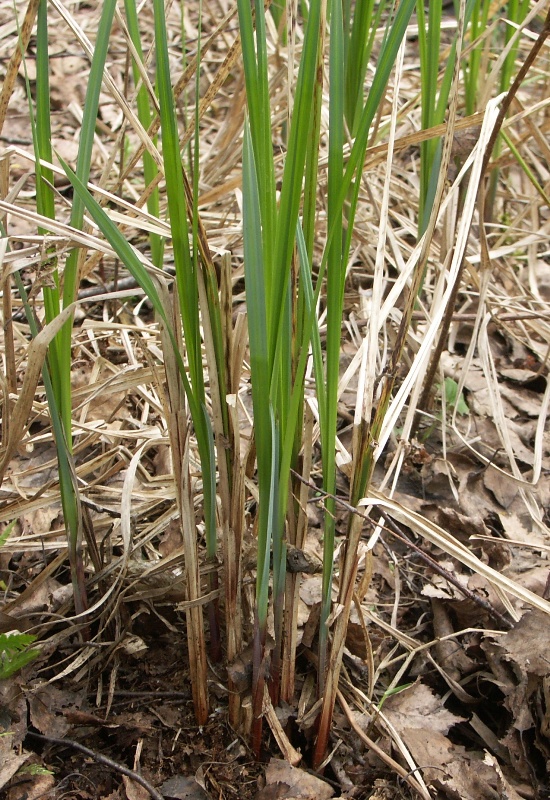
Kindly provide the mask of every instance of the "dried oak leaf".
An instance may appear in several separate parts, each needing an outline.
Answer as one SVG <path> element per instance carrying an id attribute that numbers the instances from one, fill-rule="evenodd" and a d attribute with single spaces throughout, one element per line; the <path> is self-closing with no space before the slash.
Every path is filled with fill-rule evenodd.
<path id="1" fill-rule="evenodd" d="M 272 758 L 266 769 L 266 787 L 256 795 L 255 800 L 328 800 L 333 797 L 334 792 L 331 786 L 319 778 L 301 769 L 292 766 L 286 761 Z"/>
<path id="2" fill-rule="evenodd" d="M 498 637 L 497 644 L 502 650 L 504 659 L 514 663 L 521 673 L 543 677 L 550 674 L 550 619 L 544 612 L 534 609 L 526 612 L 510 631 L 503 636 Z"/>

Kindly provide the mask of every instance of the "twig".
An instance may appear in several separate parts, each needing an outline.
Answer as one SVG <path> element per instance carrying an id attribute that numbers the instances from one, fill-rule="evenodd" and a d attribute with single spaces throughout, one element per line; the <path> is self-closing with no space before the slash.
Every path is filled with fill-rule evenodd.
<path id="1" fill-rule="evenodd" d="M 491 616 L 508 630 L 512 627 L 511 623 L 488 602 L 464 586 L 449 572 L 442 567 L 419 547 L 410 540 L 391 518 L 382 513 L 385 523 L 384 529 L 393 536 L 399 539 L 411 549 L 415 551 L 427 565 L 443 577 L 466 597 L 482 607 Z M 324 497 L 329 497 L 349 512 L 358 516 L 373 525 L 373 521 L 369 516 L 339 497 L 325 492 L 314 484 L 306 480 L 296 472 L 292 471 L 297 478 Z"/>
<path id="2" fill-rule="evenodd" d="M 68 746 L 79 751 L 95 760 L 96 762 L 109 767 L 133 780 L 144 788 L 151 796 L 155 800 L 164 800 L 163 795 L 159 792 L 144 778 L 136 772 L 118 763 L 106 756 L 101 755 L 73 740 L 56 738 L 36 733 L 32 731 L 27 731 L 27 735 L 36 739 L 60 746 Z"/>
<path id="3" fill-rule="evenodd" d="M 383 514 L 385 522 L 384 526 L 387 531 L 417 553 L 423 561 L 467 598 L 479 605 L 492 617 L 508 630 L 513 627 L 511 622 L 505 617 L 486 600 L 479 596 L 463 585 L 447 570 L 440 566 L 437 561 L 427 554 L 419 547 L 413 543 L 391 518 Z"/>
<path id="4" fill-rule="evenodd" d="M 93 285 L 79 290 L 78 295 L 78 300 L 88 300 L 91 302 L 98 302 L 103 300 L 106 295 L 119 290 L 123 290 L 140 289 L 139 285 L 136 279 L 132 276 L 128 276 L 115 281 L 111 281 L 102 286 Z M 164 265 L 163 270 L 168 276 L 172 277 L 176 274 L 174 267 L 170 265 Z"/>

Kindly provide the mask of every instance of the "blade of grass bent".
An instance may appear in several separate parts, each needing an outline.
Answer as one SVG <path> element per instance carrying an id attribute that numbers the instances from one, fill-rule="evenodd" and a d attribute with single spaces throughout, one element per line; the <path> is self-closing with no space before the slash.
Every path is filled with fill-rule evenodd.
<path id="1" fill-rule="evenodd" d="M 60 475 L 60 486 L 71 486 L 71 492 L 62 492 L 61 498 L 67 532 L 77 529 L 79 524 L 79 498 L 75 472 L 70 452 L 66 444 L 65 436 L 46 360 L 50 343 L 74 311 L 73 307 L 67 308 L 41 330 L 39 330 L 27 299 L 26 290 L 20 277 L 17 272 L 15 277 L 19 292 L 28 314 L 29 325 L 33 338 L 28 348 L 27 367 L 18 399 L 11 413 L 10 426 L 10 438 L 0 454 L 0 481 L 14 453 L 21 441 L 24 429 L 29 417 L 39 376 L 42 375 L 48 401 L 56 445 Z M 76 613 L 83 613 L 87 606 L 83 565 L 80 549 L 81 542 L 68 536 L 71 553 L 71 575 Z"/>
<path id="2" fill-rule="evenodd" d="M 116 4 L 116 0 L 106 0 L 103 4 L 89 76 L 80 135 L 76 169 L 76 174 L 81 182 L 86 186 L 90 175 L 93 145 L 103 73 L 108 51 L 110 33 Z M 70 381 L 72 325 L 70 319 L 60 333 L 59 350 L 60 371 L 63 376 L 61 389 L 60 408 L 67 437 L 68 447 L 72 447 L 71 434 L 71 385 Z M 63 285 L 63 307 L 70 305 L 74 300 L 78 282 L 79 250 L 74 249 L 70 253 L 65 266 Z M 71 226 L 80 229 L 83 221 L 84 205 L 78 194 L 73 200 L 70 219 Z"/>
<path id="3" fill-rule="evenodd" d="M 70 181 L 90 215 L 120 259 L 150 300 L 156 313 L 169 331 L 172 344 L 175 350 L 178 367 L 189 405 L 194 424 L 195 418 L 199 420 L 200 408 L 197 404 L 189 383 L 181 354 L 178 349 L 172 326 L 153 279 L 128 241 L 93 197 L 78 177 L 64 161 L 60 159 L 62 165 Z"/>
<path id="4" fill-rule="evenodd" d="M 125 7 L 128 30 L 130 37 L 141 63 L 144 61 L 136 4 L 135 0 L 125 0 Z M 142 84 L 138 90 L 136 97 L 138 117 L 144 129 L 148 130 L 153 120 L 154 115 L 151 106 L 146 86 Z M 164 246 L 164 241 L 158 234 L 150 233 L 151 259 L 155 266 L 162 269 Z M 149 152 L 144 149 L 143 158 L 143 166 L 145 185 L 147 186 L 154 181 L 158 173 L 157 165 Z M 159 191 L 157 186 L 151 193 L 147 201 L 147 207 L 150 214 L 156 217 L 160 217 Z M 132 60 L 134 83 L 138 85 L 140 81 L 140 74 L 137 65 Z M 156 146 L 156 136 L 153 140 Z"/>
<path id="5" fill-rule="evenodd" d="M 201 339 L 199 323 L 199 298 L 196 260 L 192 258 L 190 250 L 186 192 L 180 149 L 175 105 L 170 74 L 164 0 L 154 0 L 155 38 L 157 62 L 157 86 L 159 97 L 162 145 L 168 207 L 172 237 L 179 305 L 191 378 L 191 388 L 200 414 L 193 418 L 202 467 L 206 533 L 209 551 L 215 551 L 216 533 L 215 464 L 211 459 L 212 451 L 210 436 L 211 431 L 204 414 L 205 397 Z M 196 237 L 192 246 L 196 254 Z"/>
<path id="6" fill-rule="evenodd" d="M 188 379 L 178 343 L 177 333 L 172 327 L 168 311 L 154 282 L 129 243 L 68 166 L 63 164 L 68 177 L 94 220 L 121 260 L 147 295 L 163 325 L 171 346 L 170 350 L 165 352 L 166 366 L 174 362 L 187 398 L 195 430 L 200 431 L 205 424 L 204 406 L 197 401 Z M 180 509 L 186 521 L 184 532 L 186 536 L 186 558 L 188 565 L 187 577 L 190 599 L 197 599 L 200 593 L 196 554 L 196 539 L 189 529 L 194 518 L 188 495 L 187 476 L 182 465 L 186 459 L 185 409 L 175 407 L 171 416 L 171 434 L 178 425 L 178 453 L 182 458 L 182 464 L 178 463 L 176 471 L 181 477 L 177 487 Z M 203 646 L 202 609 L 198 607 L 188 611 L 188 648 L 192 659 L 191 672 L 196 716 L 199 724 L 203 724 L 208 716 L 206 672 Z M 174 387 L 171 401 L 179 390 Z M 175 386 L 171 374 L 170 386 Z"/>
<path id="7" fill-rule="evenodd" d="M 159 100 L 161 124 L 161 133 L 166 191 L 172 238 L 179 302 L 184 331 L 192 387 L 198 399 L 204 396 L 201 350 L 200 346 L 196 271 L 190 253 L 189 231 L 186 201 L 175 106 L 170 76 L 164 0 L 154 0 L 155 32 L 157 70 L 157 88 Z"/>

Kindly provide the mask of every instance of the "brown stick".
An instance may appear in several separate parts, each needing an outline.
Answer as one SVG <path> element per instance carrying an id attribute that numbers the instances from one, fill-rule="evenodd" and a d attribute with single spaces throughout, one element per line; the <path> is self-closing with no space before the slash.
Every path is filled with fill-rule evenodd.
<path id="1" fill-rule="evenodd" d="M 409 548 L 418 554 L 425 563 L 453 586 L 468 599 L 472 601 L 484 609 L 491 617 L 497 621 L 507 630 L 512 627 L 510 621 L 505 617 L 487 601 L 463 585 L 447 570 L 440 566 L 438 562 L 426 553 L 408 537 L 392 519 L 386 514 L 382 514 L 385 521 L 384 528 L 391 535 L 399 540 Z M 293 474 L 301 481 L 323 496 L 329 496 L 350 513 L 355 515 L 372 525 L 375 525 L 369 516 L 339 497 L 325 493 L 312 483 L 306 480 L 294 472 Z"/>
<path id="2" fill-rule="evenodd" d="M 154 788 L 149 782 L 136 772 L 115 761 L 92 750 L 71 739 L 64 739 L 45 736 L 31 731 L 27 731 L 27 735 L 39 740 L 60 746 L 68 746 L 90 757 L 98 763 L 102 764 L 111 768 L 123 775 L 127 776 L 146 789 L 154 800 L 164 800 L 163 795 Z"/>
<path id="3" fill-rule="evenodd" d="M 0 96 L 0 132 L 2 131 L 8 109 L 9 101 L 11 97 L 23 55 L 27 48 L 30 38 L 37 13 L 40 0 L 29 0 L 29 4 L 22 24 L 20 30 L 20 40 L 15 48 L 8 65 Z"/>

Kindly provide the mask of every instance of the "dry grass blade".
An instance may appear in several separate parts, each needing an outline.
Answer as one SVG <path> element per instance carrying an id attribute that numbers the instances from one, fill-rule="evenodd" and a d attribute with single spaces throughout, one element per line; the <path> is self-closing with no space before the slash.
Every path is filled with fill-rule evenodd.
<path id="1" fill-rule="evenodd" d="M 470 550 L 441 528 L 420 515 L 403 507 L 400 503 L 385 496 L 373 492 L 367 497 L 362 499 L 358 505 L 362 507 L 374 507 L 387 508 L 398 521 L 410 527 L 423 537 L 456 559 L 476 573 L 487 579 L 491 584 L 527 604 L 542 611 L 546 614 L 550 614 L 550 602 L 528 590 L 509 578 L 480 561 Z"/>
<path id="2" fill-rule="evenodd" d="M 27 365 L 22 385 L 12 409 L 4 409 L 4 413 L 8 413 L 10 417 L 9 433 L 7 439 L 3 440 L 0 452 L 0 484 L 2 481 L 6 470 L 16 450 L 22 441 L 34 400 L 36 390 L 46 359 L 49 344 L 73 313 L 75 307 L 68 307 L 53 321 L 44 327 L 32 341 L 27 349 Z"/>
<path id="3" fill-rule="evenodd" d="M 19 44 L 15 46 L 7 68 L 0 95 L 0 134 L 3 129 L 10 101 L 24 54 L 27 48 L 31 36 L 37 13 L 40 0 L 29 0 L 24 19 L 19 32 L 20 40 Z"/>

